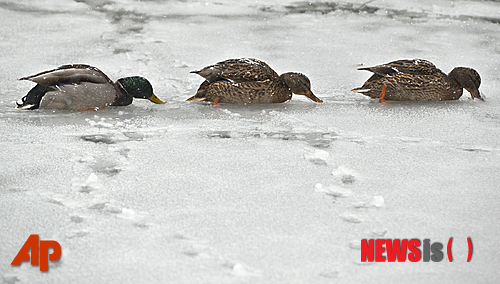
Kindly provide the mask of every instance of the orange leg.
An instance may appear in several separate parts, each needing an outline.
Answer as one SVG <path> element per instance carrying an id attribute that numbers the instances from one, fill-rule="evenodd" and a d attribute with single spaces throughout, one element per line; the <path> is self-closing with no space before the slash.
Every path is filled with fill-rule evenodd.
<path id="1" fill-rule="evenodd" d="M 381 92 L 379 96 L 376 97 L 379 98 L 379 102 L 381 103 L 390 104 L 390 103 L 384 100 L 384 99 L 386 92 L 387 85 L 384 85 Z"/>
<path id="2" fill-rule="evenodd" d="M 217 105 L 220 99 L 221 98 L 217 96 L 213 102 L 212 101 L 211 105 Z"/>

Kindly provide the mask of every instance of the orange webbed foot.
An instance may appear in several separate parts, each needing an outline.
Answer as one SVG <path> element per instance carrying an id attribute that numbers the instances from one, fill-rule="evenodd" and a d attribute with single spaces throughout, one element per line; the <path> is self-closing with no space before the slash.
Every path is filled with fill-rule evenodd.
<path id="1" fill-rule="evenodd" d="M 213 105 L 217 105 L 220 99 L 220 97 L 216 97 L 215 100 L 210 104 Z"/>
<path id="2" fill-rule="evenodd" d="M 379 102 L 381 103 L 390 104 L 390 103 L 384 100 L 385 95 L 386 93 L 387 85 L 384 85 L 381 92 L 379 96 L 376 97 L 379 98 Z"/>

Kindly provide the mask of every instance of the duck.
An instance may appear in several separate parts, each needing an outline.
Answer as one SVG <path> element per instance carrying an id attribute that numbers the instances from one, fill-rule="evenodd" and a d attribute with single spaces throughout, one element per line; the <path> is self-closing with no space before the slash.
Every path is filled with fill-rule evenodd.
<path id="1" fill-rule="evenodd" d="M 321 103 L 323 101 L 315 96 L 311 90 L 311 84 L 309 78 L 302 73 L 290 72 L 279 75 L 266 63 L 260 60 L 252 58 L 241 58 L 237 59 L 230 59 L 190 72 L 199 75 L 205 79 L 198 89 L 195 95 L 185 101 L 207 101 L 214 105 L 219 103 L 242 104 L 264 104 L 281 103 L 292 99 L 292 94 L 303 95 L 315 102 Z"/>
<path id="2" fill-rule="evenodd" d="M 455 67 L 450 73 L 446 74 L 429 61 L 422 59 L 403 59 L 376 66 L 358 68 L 358 70 L 365 70 L 374 73 L 361 87 L 352 89 L 353 92 L 357 92 L 372 98 L 379 98 L 379 102 L 384 103 L 389 103 L 385 100 L 402 101 L 438 101 L 457 100 L 463 95 L 463 89 L 465 89 L 470 93 L 473 100 L 476 98 L 483 101 L 485 100 L 481 95 L 479 89 L 481 82 L 481 77 L 477 71 L 468 67 Z"/>
<path id="3" fill-rule="evenodd" d="M 37 84 L 22 98 L 16 102 L 18 109 L 26 109 L 30 110 L 39 109 L 54 109 L 79 111 L 100 109 L 109 106 L 126 106 L 132 103 L 133 98 L 147 99 L 156 104 L 165 104 L 153 92 L 153 88 L 150 82 L 145 78 L 136 76 L 121 78 L 114 82 L 103 72 L 97 68 L 86 64 L 66 64 L 51 70 L 45 71 L 29 76 L 18 79 L 31 81 Z"/>

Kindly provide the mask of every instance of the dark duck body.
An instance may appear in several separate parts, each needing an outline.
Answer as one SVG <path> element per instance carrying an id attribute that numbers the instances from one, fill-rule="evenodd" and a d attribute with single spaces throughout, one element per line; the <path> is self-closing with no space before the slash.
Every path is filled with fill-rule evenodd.
<path id="1" fill-rule="evenodd" d="M 357 70 L 366 70 L 374 73 L 364 84 L 362 87 L 351 90 L 373 98 L 379 98 L 384 104 L 385 100 L 404 101 L 433 101 L 456 100 L 462 96 L 464 87 L 470 93 L 472 98 L 477 98 L 484 101 L 480 94 L 479 89 L 481 82 L 480 75 L 474 69 L 466 67 L 455 67 L 449 74 L 445 74 L 432 63 L 426 60 L 418 59 L 411 60 L 398 60 L 385 64 L 372 67 L 360 68 Z"/>
<path id="2" fill-rule="evenodd" d="M 87 110 L 103 108 L 109 106 L 124 106 L 132 103 L 133 98 L 140 98 L 147 99 L 158 104 L 165 104 L 159 98 L 154 95 L 152 86 L 148 80 L 142 77 L 137 76 L 122 78 L 115 83 L 104 73 L 96 67 L 83 64 L 70 64 L 61 66 L 52 70 L 44 71 L 34 75 L 21 78 L 18 80 L 28 80 L 37 83 L 24 97 L 17 102 L 17 108 L 24 109 L 39 109 Z"/>
<path id="3" fill-rule="evenodd" d="M 300 73 L 291 72 L 278 75 L 269 65 L 262 61 L 251 58 L 243 58 L 241 59 L 232 59 L 223 61 L 196 71 L 191 72 L 199 75 L 206 79 L 200 86 L 195 96 L 191 97 L 186 101 L 208 101 L 214 104 L 220 103 L 247 104 L 262 104 L 281 103 L 292 99 L 292 93 L 305 96 L 316 102 L 323 102 L 312 93 L 309 79 L 304 75 Z"/>

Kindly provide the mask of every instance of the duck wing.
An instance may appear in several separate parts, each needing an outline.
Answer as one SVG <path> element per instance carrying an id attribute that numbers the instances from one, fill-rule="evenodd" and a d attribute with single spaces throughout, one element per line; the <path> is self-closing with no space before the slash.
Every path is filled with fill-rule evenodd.
<path id="1" fill-rule="evenodd" d="M 41 72 L 37 74 L 21 78 L 18 80 L 28 80 L 44 86 L 55 86 L 60 84 L 69 83 L 76 84 L 84 82 L 99 84 L 106 84 L 108 83 L 113 84 L 110 78 L 100 70 L 98 68 L 83 64 L 71 64 L 69 65 L 63 65 L 57 68 L 50 70 Z"/>
<path id="2" fill-rule="evenodd" d="M 274 80 L 280 76 L 266 63 L 257 59 L 251 58 L 243 58 L 239 59 L 231 59 L 219 62 L 213 65 L 208 66 L 200 70 L 190 72 L 201 76 L 211 83 L 216 81 L 225 80 L 237 83 L 251 81 L 264 81 L 268 79 Z"/>
<path id="3" fill-rule="evenodd" d="M 64 84 L 53 87 L 55 90 L 46 92 L 40 101 L 39 108 L 48 109 L 86 110 L 100 108 L 112 105 L 116 98 L 116 90 L 114 86 L 110 84 L 95 83 L 89 82 L 81 82 L 77 84 Z"/>
<path id="4" fill-rule="evenodd" d="M 412 75 L 443 75 L 444 73 L 439 69 L 435 65 L 429 61 L 421 59 L 409 59 L 404 60 L 399 60 L 384 64 L 371 67 L 365 67 L 357 69 L 359 70 L 366 70 L 374 73 L 381 76 L 391 76 L 398 73 L 402 73 Z"/>

